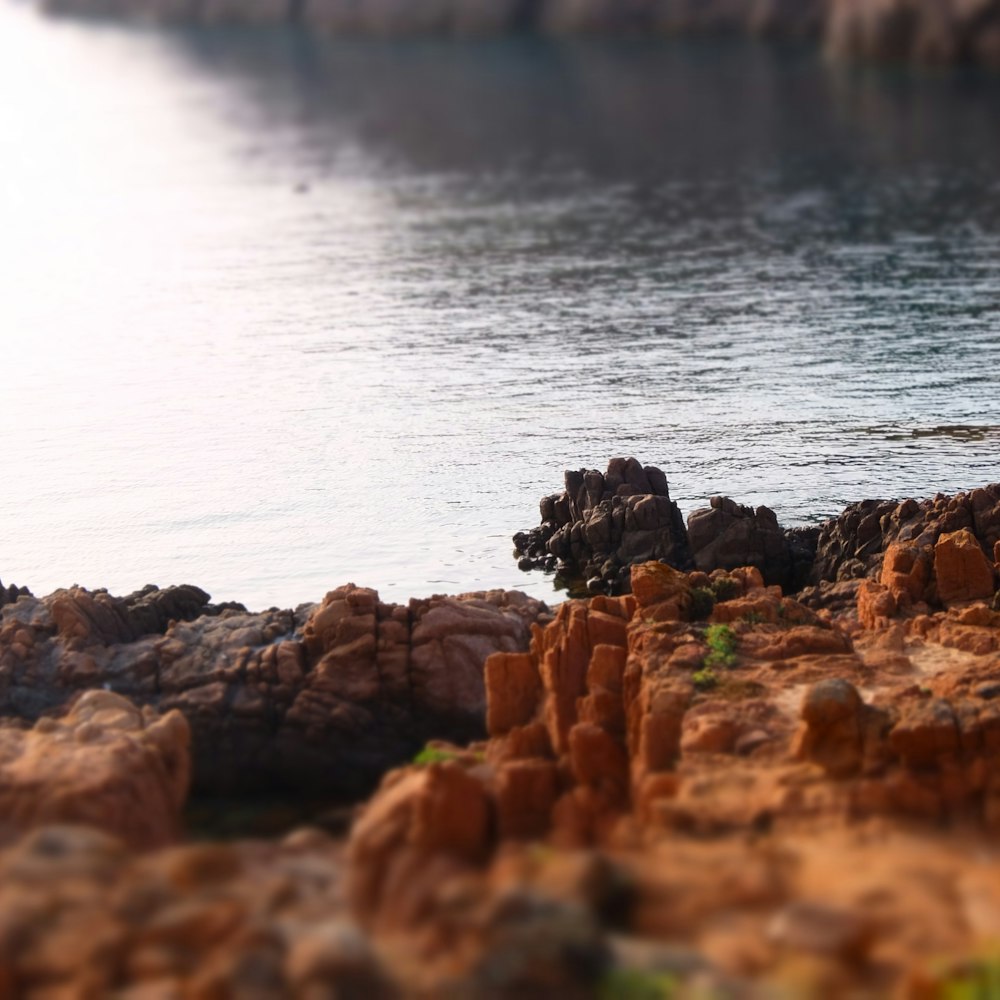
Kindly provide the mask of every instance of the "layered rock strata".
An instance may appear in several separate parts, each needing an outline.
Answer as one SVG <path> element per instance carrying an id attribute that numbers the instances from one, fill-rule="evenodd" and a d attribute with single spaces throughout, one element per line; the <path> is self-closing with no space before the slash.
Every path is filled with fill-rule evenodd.
<path id="1" fill-rule="evenodd" d="M 320 604 L 252 614 L 237 606 L 213 608 L 198 588 L 148 589 L 124 599 L 75 587 L 43 598 L 22 595 L 0 611 L 0 715 L 32 721 L 59 711 L 82 691 L 104 688 L 165 713 L 177 708 L 188 719 L 192 731 L 195 784 L 203 791 L 300 790 L 357 795 L 388 767 L 410 757 L 431 735 L 466 741 L 482 734 L 485 705 L 482 666 L 489 653 L 527 649 L 530 626 L 548 613 L 544 605 L 519 593 L 499 591 L 411 601 L 408 606 L 382 603 L 374 590 L 349 585 L 330 592 Z"/>

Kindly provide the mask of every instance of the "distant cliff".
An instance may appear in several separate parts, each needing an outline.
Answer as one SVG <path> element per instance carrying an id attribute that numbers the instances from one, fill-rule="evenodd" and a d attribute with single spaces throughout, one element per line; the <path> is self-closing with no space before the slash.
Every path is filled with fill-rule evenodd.
<path id="1" fill-rule="evenodd" d="M 697 32 L 748 32 L 784 38 L 815 39 L 834 57 L 932 64 L 968 63 L 1000 66 L 1000 0 L 41 0 L 49 12 L 205 23 L 300 23 L 320 31 L 337 34 L 383 36 L 429 34 L 468 36 L 524 32 L 547 34 L 671 34 Z"/>

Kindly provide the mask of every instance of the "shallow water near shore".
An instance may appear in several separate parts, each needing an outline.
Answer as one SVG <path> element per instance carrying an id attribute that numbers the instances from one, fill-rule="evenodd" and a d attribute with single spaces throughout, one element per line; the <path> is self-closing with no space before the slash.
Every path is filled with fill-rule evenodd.
<path id="1" fill-rule="evenodd" d="M 120 591 L 186 580 L 253 607 L 313 600 L 346 580 L 377 587 L 385 599 L 504 586 L 552 597 L 551 580 L 516 570 L 509 536 L 537 522 L 537 498 L 560 487 L 562 471 L 628 453 L 663 468 L 685 513 L 719 492 L 773 507 L 786 525 L 823 519 L 857 498 L 953 491 L 1000 479 L 1000 77 L 830 69 L 809 49 L 776 49 L 750 42 L 315 42 L 293 32 L 159 30 L 49 21 L 0 2 L 0 153 L 2 157 L 0 343 L 0 578 L 42 591 L 74 582 Z"/>

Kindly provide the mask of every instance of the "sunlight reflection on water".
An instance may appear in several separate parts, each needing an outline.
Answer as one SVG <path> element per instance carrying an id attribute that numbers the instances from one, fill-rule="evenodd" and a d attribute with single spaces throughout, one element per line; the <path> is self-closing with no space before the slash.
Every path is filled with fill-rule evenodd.
<path id="1" fill-rule="evenodd" d="M 517 572 L 509 536 L 535 522 L 537 498 L 559 487 L 562 470 L 628 453 L 664 468 L 685 511 L 717 492 L 772 506 L 787 524 L 819 518 L 862 496 L 922 495 L 996 480 L 1000 311 L 1000 80 L 831 73 L 810 53 L 740 44 L 314 43 L 290 33 L 160 31 L 42 22 L 20 7 L 0 4 L 2 204 L 2 537 L 0 576 L 41 591 L 76 581 L 119 591 L 186 580 L 255 606 L 313 599 L 346 580 L 377 586 L 386 598 L 504 585 L 552 594 L 547 579 Z"/>

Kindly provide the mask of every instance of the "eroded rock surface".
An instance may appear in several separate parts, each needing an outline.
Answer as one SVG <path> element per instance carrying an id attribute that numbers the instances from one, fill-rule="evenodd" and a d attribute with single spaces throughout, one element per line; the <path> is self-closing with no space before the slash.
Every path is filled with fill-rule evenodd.
<path id="1" fill-rule="evenodd" d="M 929 547 L 933 547 L 941 535 L 965 529 L 972 534 L 986 553 L 991 554 L 1000 538 L 1000 483 L 992 485 L 951 496 L 940 494 L 923 502 L 910 499 L 899 501 L 866 500 L 849 506 L 843 513 L 828 521 L 821 527 L 812 577 L 812 582 L 848 580 L 877 575 L 890 548 L 895 543 L 908 547 L 925 559 Z"/>
<path id="2" fill-rule="evenodd" d="M 408 606 L 384 604 L 373 590 L 347 585 L 329 593 L 321 604 L 252 614 L 237 606 L 212 608 L 205 593 L 193 587 L 149 588 L 124 600 L 74 587 L 43 598 L 24 596 L 0 612 L 0 714 L 31 721 L 58 711 L 80 692 L 103 687 L 163 712 L 179 709 L 192 728 L 195 783 L 203 790 L 308 790 L 356 794 L 367 787 L 389 766 L 409 758 L 431 735 L 463 740 L 482 735 L 485 710 L 483 663 L 491 652 L 526 650 L 532 624 L 547 615 L 546 606 L 517 592 L 497 591 L 411 601 Z"/>
<path id="3" fill-rule="evenodd" d="M 791 531 L 781 528 L 774 512 L 763 506 L 753 508 L 738 504 L 729 497 L 711 497 L 709 508 L 697 510 L 689 515 L 687 523 L 689 543 L 697 569 L 707 572 L 717 569 L 729 570 L 748 565 L 758 568 L 767 584 L 777 584 L 790 593 L 800 589 L 810 576 L 815 555 L 818 529 L 798 529 Z"/>
<path id="4" fill-rule="evenodd" d="M 814 608 L 836 604 L 853 606 L 856 590 L 837 585 L 868 577 L 878 579 L 909 603 L 937 604 L 992 595 L 1000 532 L 1000 483 L 951 496 L 940 494 L 926 500 L 866 500 L 853 504 L 818 527 L 783 528 L 770 508 L 744 506 L 725 496 L 711 497 L 709 507 L 692 511 L 685 525 L 677 506 L 670 499 L 662 471 L 631 458 L 612 460 L 605 475 L 593 470 L 566 473 L 566 490 L 540 501 L 541 525 L 513 537 L 519 567 L 555 571 L 575 597 L 588 592 L 627 593 L 630 586 L 629 567 L 655 558 L 681 570 L 696 568 L 706 573 L 746 566 L 756 566 L 766 582 L 792 594 L 813 587 L 802 598 Z M 932 574 L 935 558 L 942 567 Z"/>
<path id="5" fill-rule="evenodd" d="M 973 892 L 978 913 L 1000 913 L 1000 880 L 986 876 L 999 810 L 1000 737 L 994 699 L 1000 699 L 1000 615 L 979 600 L 928 612 L 881 599 L 890 589 L 873 579 L 857 593 L 859 612 L 815 611 L 765 585 L 757 568 L 685 574 L 660 562 L 632 568 L 632 595 L 565 602 L 550 625 L 536 629 L 529 654 L 495 654 L 486 663 L 489 741 L 463 749 L 440 746 L 434 763 L 389 774 L 351 835 L 349 898 L 355 917 L 374 935 L 405 941 L 411 959 L 429 969 L 470 947 L 472 919 L 517 872 L 539 894 L 558 884 L 561 897 L 585 905 L 601 927 L 613 908 L 619 931 L 686 947 L 695 957 L 668 966 L 678 980 L 764 996 L 794 981 L 803 995 L 842 995 L 860 989 L 908 997 L 937 996 L 947 962 L 930 969 L 925 950 L 931 941 L 940 956 L 975 950 L 975 935 L 958 917 Z M 904 874 L 915 863 L 936 874 L 918 885 Z M 985 852 L 981 861 L 962 856 L 972 842 Z M 938 589 L 933 559 L 926 586 Z"/>
<path id="6" fill-rule="evenodd" d="M 654 987 L 678 996 L 887 996 L 923 1000 L 988 987 L 992 966 L 981 945 L 1000 930 L 1000 891 L 995 844 L 1000 814 L 1000 621 L 981 565 L 987 554 L 973 529 L 941 530 L 919 560 L 887 559 L 863 579 L 828 584 L 827 600 L 810 607 L 767 584 L 758 568 L 684 572 L 657 561 L 631 567 L 631 594 L 565 602 L 550 620 L 521 595 L 483 595 L 382 606 L 375 592 L 347 585 L 301 611 L 252 616 L 236 610 L 167 625 L 163 634 L 101 646 L 122 627 L 118 614 L 81 613 L 64 591 L 57 617 L 46 602 L 23 596 L 3 610 L 3 633 L 43 674 L 49 653 L 83 671 L 87 655 L 102 669 L 137 644 L 150 652 L 147 697 L 167 701 L 209 684 L 233 688 L 229 710 L 273 672 L 267 695 L 289 689 L 273 741 L 314 725 L 319 740 L 352 723 L 359 746 L 367 739 L 365 711 L 411 725 L 416 706 L 440 727 L 484 711 L 488 737 L 465 746 L 435 739 L 415 764 L 388 772 L 371 801 L 358 808 L 346 843 L 305 828 L 282 839 L 149 848 L 150 795 L 176 786 L 134 755 L 150 730 L 178 725 L 102 690 L 85 693 L 67 717 L 0 733 L 19 749 L 0 761 L 2 812 L 29 817 L 24 836 L 0 846 L 0 995 L 95 997 L 491 997 L 627 995 Z M 60 811 L 46 812 L 44 787 L 65 789 Z M 5 665 L 5 697 L 28 676 Z M 114 788 L 129 806 L 86 806 L 109 798 Z M 7 782 L 8 765 L 39 780 Z M 157 739 L 152 760 L 178 741 Z M 89 824 L 37 827 L 51 818 Z M 88 753 L 106 754 L 79 774 Z"/>

